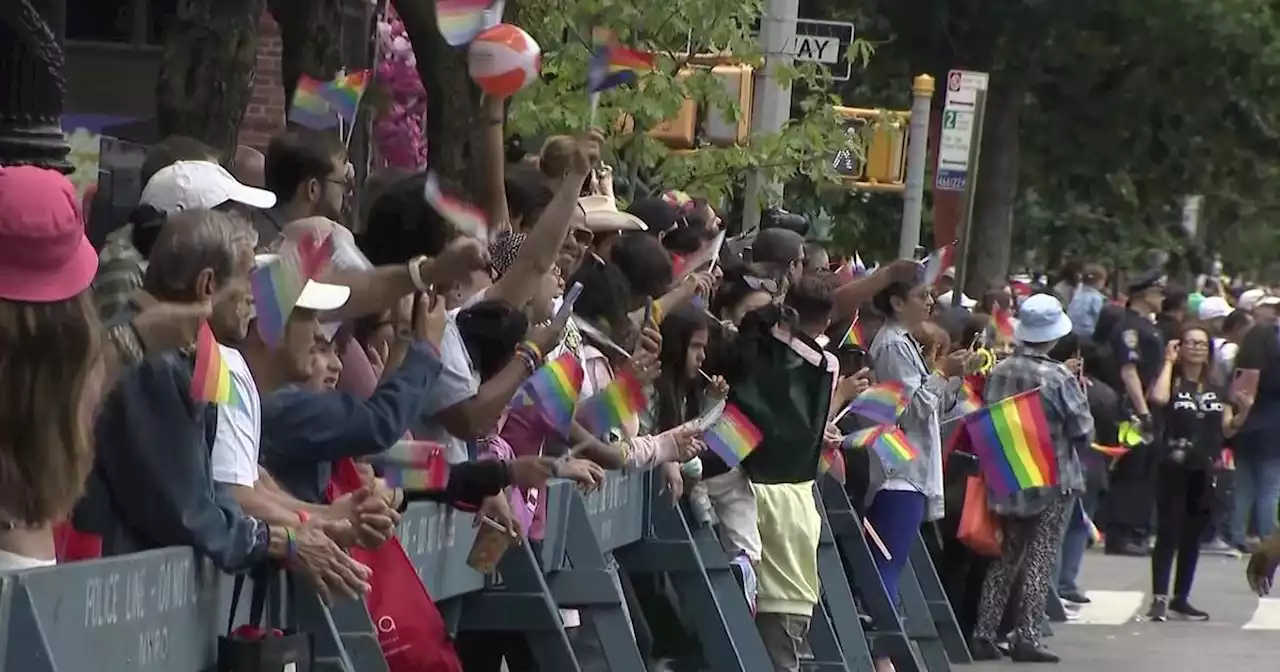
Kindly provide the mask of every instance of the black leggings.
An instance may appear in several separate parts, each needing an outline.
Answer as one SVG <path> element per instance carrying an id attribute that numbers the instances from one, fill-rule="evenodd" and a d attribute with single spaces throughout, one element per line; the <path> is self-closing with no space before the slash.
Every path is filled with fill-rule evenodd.
<path id="1" fill-rule="evenodd" d="M 1208 470 L 1187 468 L 1173 463 L 1164 463 L 1159 466 L 1157 481 L 1157 532 L 1156 541 L 1151 557 L 1153 595 L 1169 595 L 1169 583 L 1176 555 L 1177 561 L 1177 573 L 1173 595 L 1184 599 L 1190 594 L 1200 551 L 1201 537 L 1209 521 L 1212 501 L 1212 476 Z"/>

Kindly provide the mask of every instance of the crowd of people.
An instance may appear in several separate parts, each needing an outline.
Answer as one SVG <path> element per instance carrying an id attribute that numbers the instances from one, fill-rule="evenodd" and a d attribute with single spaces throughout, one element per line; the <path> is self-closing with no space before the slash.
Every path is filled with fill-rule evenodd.
<path id="1" fill-rule="evenodd" d="M 915 260 L 894 260 L 870 271 L 806 241 L 804 220 L 773 210 L 754 237 L 725 237 L 729 225 L 712 204 L 673 190 L 618 207 L 598 135 L 552 137 L 538 154 L 507 163 L 499 124 L 492 124 L 477 193 L 441 189 L 482 209 L 489 227 L 465 232 L 428 194 L 437 182 L 432 174 L 376 173 L 361 185 L 336 138 L 304 129 L 285 130 L 261 154 L 243 147 L 230 158 L 190 138 L 167 138 L 148 153 L 139 205 L 98 251 L 88 242 L 81 204 L 64 176 L 31 166 L 0 167 L 0 421 L 9 437 L 0 454 L 0 569 L 25 569 L 86 557 L 186 545 L 233 574 L 275 560 L 308 579 L 327 598 L 368 592 L 371 572 L 346 551 L 387 541 L 409 501 L 445 501 L 538 543 L 546 510 L 538 491 L 554 476 L 597 489 L 607 470 L 655 468 L 655 478 L 720 531 L 776 670 L 799 671 L 812 614 L 821 596 L 816 556 L 820 524 L 812 487 L 823 463 L 847 461 L 845 487 L 884 543 L 877 568 L 892 595 L 922 528 L 944 531 L 932 549 L 976 658 L 1050 663 L 1059 659 L 1039 641 L 1046 600 L 1089 601 L 1077 578 L 1092 519 L 1102 525 L 1107 552 L 1152 555 L 1152 619 L 1209 617 L 1189 602 L 1197 556 L 1204 543 L 1260 551 L 1253 574 L 1262 591 L 1280 554 L 1272 541 L 1280 500 L 1280 455 L 1265 440 L 1280 399 L 1279 297 L 1254 288 L 1232 297 L 1214 280 L 1190 297 L 1173 292 L 1156 273 L 1134 278 L 1119 301 L 1108 299 L 1105 269 L 1091 264 L 1053 286 L 1020 280 L 952 308 L 951 272 L 934 278 Z M 1035 389 L 1043 399 L 1059 481 L 988 500 L 1004 538 L 995 558 L 973 551 L 955 538 L 956 426 L 964 390 L 977 379 L 987 404 Z M 567 355 L 581 368 L 580 401 L 623 379 L 645 389 L 643 407 L 606 429 L 572 419 L 562 427 L 523 394 L 528 380 Z M 897 383 L 908 401 L 895 421 L 920 458 L 886 466 L 871 451 L 840 449 L 865 422 L 842 410 L 873 384 Z M 324 271 L 306 282 L 277 335 L 251 289 L 264 272 L 307 241 L 325 241 Z M 464 633 L 452 644 L 465 670 L 537 669 L 519 633 Z M 710 450 L 695 420 L 725 400 L 759 429 L 761 440 L 739 465 Z M 385 458 L 407 437 L 434 443 L 450 465 L 446 480 L 423 487 L 396 487 Z M 231 402 L 211 404 L 193 395 L 198 344 L 208 329 L 230 374 Z M 597 640 L 575 612 L 561 613 L 583 669 L 604 669 Z M 657 638 L 651 655 L 679 669 L 689 653 L 678 632 Z M 358 471 L 360 488 L 334 490 L 336 473 Z M 571 311 L 561 309 L 566 287 L 581 286 Z M 664 594 L 636 580 L 644 604 Z M 894 669 L 879 651 L 878 671 Z"/>

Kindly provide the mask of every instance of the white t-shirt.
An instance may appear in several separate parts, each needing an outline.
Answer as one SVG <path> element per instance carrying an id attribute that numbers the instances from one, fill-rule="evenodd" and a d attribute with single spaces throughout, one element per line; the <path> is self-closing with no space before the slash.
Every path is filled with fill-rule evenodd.
<path id="1" fill-rule="evenodd" d="M 35 559 L 5 551 L 0 550 L 0 571 L 21 570 L 52 566 L 56 566 L 56 560 L 50 559 Z"/>
<path id="2" fill-rule="evenodd" d="M 217 482 L 248 487 L 253 487 L 258 479 L 258 464 L 261 424 L 260 396 L 246 362 L 239 351 L 219 344 L 222 356 L 229 369 L 234 390 L 233 403 L 219 405 L 217 409 L 217 425 L 211 457 L 213 480 Z"/>
<path id="3" fill-rule="evenodd" d="M 468 461 L 469 457 L 465 441 L 451 435 L 434 417 L 439 412 L 475 396 L 479 388 L 479 381 L 456 323 L 457 309 L 448 313 L 440 350 L 442 369 L 432 388 L 420 421 L 414 429 L 415 436 L 420 439 L 437 441 L 445 446 L 447 459 L 452 464 Z"/>

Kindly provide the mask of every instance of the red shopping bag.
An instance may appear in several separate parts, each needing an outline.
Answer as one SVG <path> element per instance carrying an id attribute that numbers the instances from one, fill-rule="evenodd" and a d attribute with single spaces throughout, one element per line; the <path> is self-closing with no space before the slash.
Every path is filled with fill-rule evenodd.
<path id="1" fill-rule="evenodd" d="M 79 531 L 74 528 L 72 522 L 68 520 L 55 525 L 53 530 L 57 562 L 64 563 L 92 559 L 102 558 L 102 539 L 96 535 Z"/>
<path id="2" fill-rule="evenodd" d="M 399 541 L 393 538 L 376 549 L 351 549 L 352 556 L 372 569 L 371 588 L 366 600 L 390 672 L 462 672 L 462 667 L 443 619 Z M 353 460 L 344 459 L 336 462 L 329 489 L 331 494 L 341 494 L 357 490 L 364 485 Z"/>

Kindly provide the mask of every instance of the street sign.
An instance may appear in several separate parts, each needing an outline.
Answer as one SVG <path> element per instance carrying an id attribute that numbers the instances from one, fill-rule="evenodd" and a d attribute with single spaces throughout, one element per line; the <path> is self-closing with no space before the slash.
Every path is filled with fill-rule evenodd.
<path id="1" fill-rule="evenodd" d="M 854 40 L 855 28 L 853 23 L 803 19 L 797 19 L 794 34 L 788 38 L 782 52 L 800 61 L 816 62 L 822 65 L 835 81 L 848 81 L 852 73 L 852 64 L 848 56 L 849 50 Z M 754 28 L 759 32 L 759 23 Z"/>
<path id="2" fill-rule="evenodd" d="M 946 92 L 943 111 L 937 164 L 935 172 L 935 190 L 961 192 L 965 190 L 969 170 L 970 152 L 975 133 L 977 113 L 978 92 L 987 90 L 990 76 L 986 73 L 957 70 L 948 72 Z"/>

